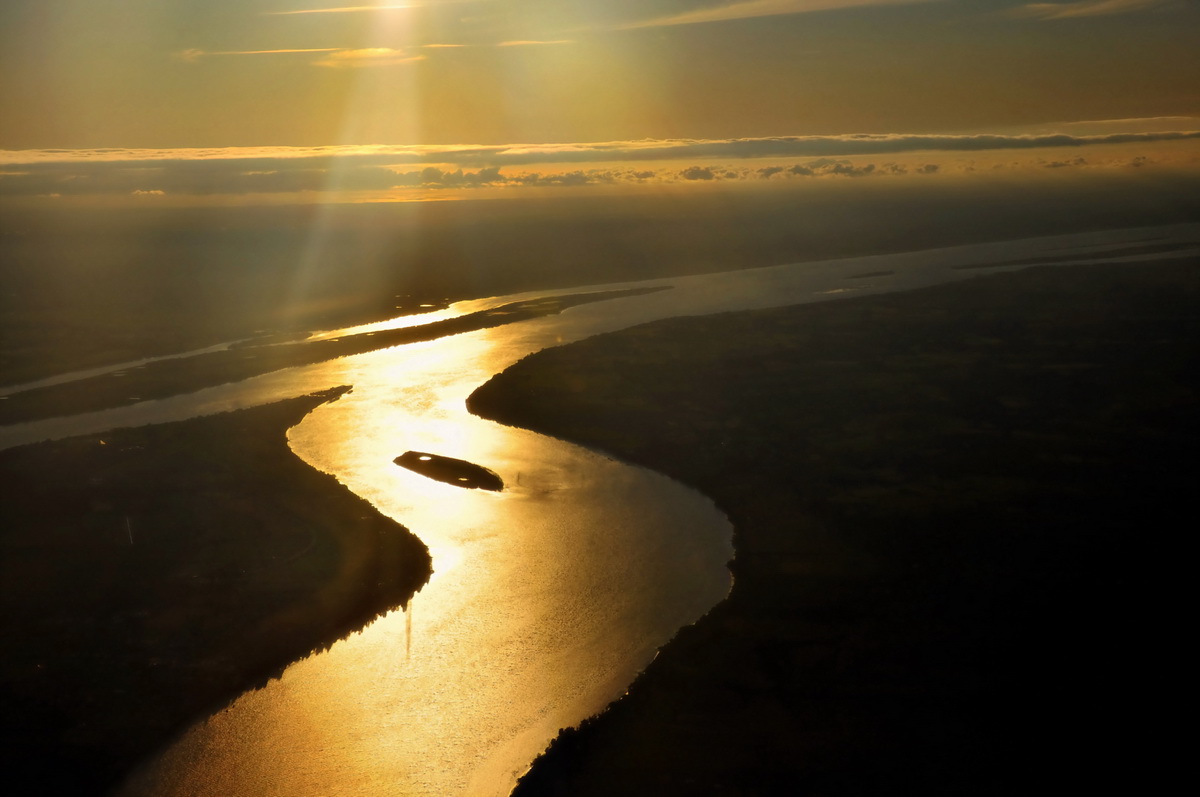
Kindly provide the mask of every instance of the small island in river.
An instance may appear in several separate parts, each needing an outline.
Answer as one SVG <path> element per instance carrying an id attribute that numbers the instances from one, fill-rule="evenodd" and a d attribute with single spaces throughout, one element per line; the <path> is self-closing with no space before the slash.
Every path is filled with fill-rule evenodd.
<path id="1" fill-rule="evenodd" d="M 502 479 L 494 472 L 482 466 L 464 460 L 423 452 L 409 451 L 394 459 L 395 464 L 427 477 L 459 487 L 473 489 L 483 489 L 491 491 L 502 491 L 504 487 Z"/>
<path id="2" fill-rule="evenodd" d="M 540 352 L 513 366 L 477 391 L 468 403 L 476 414 L 568 439 L 671 475 L 712 497 L 735 525 L 735 583 L 730 599 L 673 639 L 622 699 L 580 729 L 565 731 L 519 784 L 518 797 L 641 795 L 959 795 L 1165 792 L 1160 761 L 1179 745 L 1161 723 L 1163 708 L 1183 698 L 1181 530 L 1200 471 L 1200 261 L 1187 260 L 1033 269 L 919 290 L 777 309 L 662 321 Z"/>

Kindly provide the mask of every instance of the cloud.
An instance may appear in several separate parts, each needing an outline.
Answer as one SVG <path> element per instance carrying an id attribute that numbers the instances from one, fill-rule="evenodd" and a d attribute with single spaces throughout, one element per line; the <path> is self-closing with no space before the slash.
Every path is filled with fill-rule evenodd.
<path id="1" fill-rule="evenodd" d="M 1115 133 L 1076 136 L 1063 134 L 1031 135 L 917 135 L 889 134 L 755 138 L 708 140 L 652 140 L 533 146 L 526 145 L 468 148 L 461 152 L 441 151 L 435 156 L 465 162 L 477 160 L 501 164 L 566 163 L 577 162 L 659 160 L 700 158 L 839 157 L 854 155 L 892 154 L 921 151 L 974 151 L 1053 148 L 1076 148 L 1104 144 L 1121 144 L 1200 139 L 1200 130 L 1143 133 Z"/>
<path id="2" fill-rule="evenodd" d="M 1197 122 L 1197 118 L 1185 116 L 1158 116 L 1154 117 L 1139 117 L 1112 119 L 1071 121 L 1058 124 L 1063 127 L 1085 126 L 1090 127 L 1106 126 L 1111 127 L 1123 127 L 1162 124 L 1168 124 L 1176 125 L 1175 129 Z"/>
<path id="3" fill-rule="evenodd" d="M 866 164 L 861 166 L 857 166 L 848 162 L 840 162 L 829 166 L 822 170 L 824 174 L 839 176 L 857 177 L 866 176 L 873 174 L 876 168 L 874 164 Z"/>
<path id="4" fill-rule="evenodd" d="M 176 57 L 191 63 L 197 62 L 202 58 L 214 56 L 246 56 L 312 54 L 325 54 L 311 64 L 326 67 L 346 67 L 385 66 L 409 63 L 426 59 L 425 55 L 406 55 L 403 51 L 390 48 L 293 48 L 258 50 L 224 51 L 207 51 L 193 48 L 176 53 Z"/>
<path id="5" fill-rule="evenodd" d="M 507 179 L 502 176 L 498 167 L 485 168 L 474 172 L 467 172 L 461 169 L 452 172 L 433 167 L 428 167 L 417 172 L 396 173 L 396 181 L 392 187 L 417 186 L 438 188 L 455 187 L 477 187 L 507 182 Z"/>
<path id="6" fill-rule="evenodd" d="M 1060 168 L 1084 166 L 1088 165 L 1088 161 L 1081 157 L 1068 160 L 1059 160 L 1046 162 L 1042 163 L 1042 167 L 1054 169 Z"/>
<path id="7" fill-rule="evenodd" d="M 519 187 L 561 187 L 626 184 L 712 183 L 732 181 L 886 178 L 937 174 L 943 170 L 940 164 L 929 162 L 908 166 L 891 162 L 877 163 L 841 158 L 818 158 L 800 162 L 754 169 L 738 165 L 657 166 L 649 169 L 619 168 L 577 169 L 555 173 L 522 171 L 506 172 L 501 166 L 447 169 L 435 166 L 406 170 L 402 167 L 331 160 L 285 159 L 274 162 L 275 168 L 262 168 L 267 162 L 253 162 L 253 168 L 238 160 L 157 162 L 153 167 L 110 161 L 36 164 L 20 170 L 0 171 L 0 197 L 130 195 L 135 197 L 296 194 L 344 194 L 348 192 L 386 192 L 399 189 L 418 190 L 473 189 Z M 993 165 L 995 169 L 1024 168 L 1143 167 L 1151 162 L 1144 156 L 1092 163 L 1083 157 L 1055 160 L 1041 159 Z M 954 171 L 974 171 L 973 167 L 956 164 Z"/>
<path id="8" fill-rule="evenodd" d="M 1012 136 L 864 135 L 712 140 L 646 140 L 544 145 L 260 147 L 162 150 L 124 149 L 0 151 L 0 196 L 72 195 L 143 195 L 134 192 L 158 191 L 174 196 L 295 194 L 330 195 L 409 188 L 471 188 L 531 185 L 558 186 L 601 184 L 684 183 L 806 178 L 849 178 L 928 175 L 963 170 L 962 153 L 1030 150 L 1029 155 L 1010 164 L 1015 168 L 1120 167 L 1147 163 L 1129 158 L 1149 154 L 1135 150 L 1117 160 L 1110 153 L 1084 159 L 1086 147 L 1101 144 L 1146 144 L 1164 141 L 1200 140 L 1200 130 L 1154 133 L 1117 133 L 1088 136 Z M 912 153 L 899 164 L 891 155 Z M 752 159 L 771 159 L 756 169 Z"/>
<path id="9" fill-rule="evenodd" d="M 1028 134 L 1066 133 L 1073 135 L 1096 135 L 1116 132 L 1129 133 L 1145 133 L 1164 132 L 1193 129 L 1200 120 L 1184 116 L 1161 116 L 1113 119 L 1083 120 L 1048 123 L 1033 126 L 1019 131 Z"/>
<path id="10" fill-rule="evenodd" d="M 588 173 L 579 170 L 565 173 L 548 175 L 523 175 L 517 178 L 523 184 L 553 185 L 564 186 L 578 186 L 600 181 L 607 181 L 603 175 L 594 172 Z"/>
<path id="11" fill-rule="evenodd" d="M 679 172 L 679 176 L 686 180 L 706 180 L 710 181 L 716 178 L 714 171 L 710 168 L 697 166 L 693 166 Z"/>
<path id="12" fill-rule="evenodd" d="M 868 6 L 895 5 L 908 5 L 935 0 L 739 0 L 732 2 L 725 1 L 717 6 L 697 9 L 647 20 L 619 25 L 619 29 L 632 29 L 709 23 L 770 16 L 790 15 Z"/>
<path id="13" fill-rule="evenodd" d="M 360 49 L 343 49 L 331 51 L 330 54 L 312 63 L 318 66 L 341 68 L 346 67 L 365 67 L 399 65 L 424 60 L 427 56 L 420 54 L 411 56 L 406 54 L 402 51 L 390 48 L 364 48 Z"/>
<path id="14" fill-rule="evenodd" d="M 269 55 L 285 54 L 327 53 L 337 52 L 339 48 L 296 48 L 260 50 L 226 51 L 207 51 L 193 48 L 176 53 L 176 57 L 189 62 L 197 62 L 201 57 L 216 56 Z"/>
<path id="15" fill-rule="evenodd" d="M 1069 2 L 1051 2 L 1026 4 L 1010 11 L 1011 16 L 1032 17 L 1045 20 L 1052 20 L 1096 16 L 1117 15 L 1149 10 L 1173 4 L 1174 0 L 1073 0 Z"/>
<path id="16" fill-rule="evenodd" d="M 994 134 L 954 135 L 873 134 L 723 139 L 659 139 L 536 145 L 356 145 L 304 147 L 251 147 L 152 149 L 121 148 L 89 149 L 0 150 L 0 165 L 90 163 L 154 164 L 160 162 L 230 161 L 242 163 L 241 170 L 283 168 L 278 165 L 301 159 L 320 164 L 337 163 L 382 166 L 406 164 L 454 164 L 464 166 L 503 166 L 566 163 L 715 159 L 789 158 L 793 157 L 838 158 L 855 155 L 882 155 L 924 151 L 969 152 L 996 150 L 1072 149 L 1103 145 L 1200 140 L 1200 130 L 1077 135 L 1059 134 L 1033 135 L 1006 135 Z"/>
<path id="17" fill-rule="evenodd" d="M 541 45 L 552 45 L 573 44 L 575 40 L 511 40 L 497 43 L 495 46 L 500 47 L 536 46 Z"/>
<path id="18" fill-rule="evenodd" d="M 406 10 L 419 7 L 419 2 L 400 5 L 335 7 L 318 9 L 307 9 L 267 12 L 262 12 L 262 16 L 281 16 L 340 13 L 353 13 L 383 11 Z"/>

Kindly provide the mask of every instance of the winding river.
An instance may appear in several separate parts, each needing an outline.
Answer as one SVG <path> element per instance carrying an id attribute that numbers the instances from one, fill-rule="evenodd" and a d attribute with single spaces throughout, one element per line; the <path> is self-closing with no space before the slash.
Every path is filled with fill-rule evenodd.
<path id="1" fill-rule="evenodd" d="M 435 573 L 411 604 L 287 670 L 282 677 L 195 726 L 127 782 L 122 795 L 262 796 L 505 795 L 560 728 L 577 724 L 618 697 L 680 627 L 697 620 L 730 590 L 731 529 L 710 501 L 667 478 L 537 434 L 484 421 L 465 412 L 464 399 L 491 376 L 536 350 L 662 318 L 792 304 L 931 285 L 1042 260 L 1056 264 L 1159 258 L 1200 252 L 1200 224 L 1169 227 L 1081 234 L 806 264 L 603 287 L 611 288 L 669 286 L 668 290 L 574 307 L 558 315 L 296 368 L 186 395 L 104 412 L 0 428 L 0 447 L 135 424 L 153 423 L 250 406 L 341 384 L 355 385 L 352 393 L 313 412 L 288 434 L 291 448 L 308 463 L 332 475 L 419 536 L 431 550 Z M 430 451 L 484 465 L 504 478 L 505 491 L 464 490 L 422 477 L 391 462 L 405 450 Z M 579 293 L 578 288 L 460 302 L 437 317 L 457 315 L 538 296 Z M 329 333 L 332 336 L 386 328 L 387 322 Z M 1137 252 L 1149 240 L 1174 252 Z"/>

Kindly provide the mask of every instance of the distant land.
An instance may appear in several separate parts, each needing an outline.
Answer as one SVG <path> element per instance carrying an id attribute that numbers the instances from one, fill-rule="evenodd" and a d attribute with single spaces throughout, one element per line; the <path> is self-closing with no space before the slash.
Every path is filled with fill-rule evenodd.
<path id="1" fill-rule="evenodd" d="M 579 304 L 653 292 L 663 288 L 643 288 L 552 296 L 509 303 L 501 306 L 415 326 L 315 340 L 249 341 L 222 349 L 169 358 L 60 383 L 23 389 L 6 396 L 0 404 L 0 425 L 20 423 L 45 418 L 74 415 L 183 394 L 276 371 L 440 337 L 484 329 L 553 314 Z"/>
<path id="2" fill-rule="evenodd" d="M 637 195 L 357 205 L 226 208 L 46 209 L 7 207 L 0 215 L 0 373 L 6 386 L 91 367 L 198 349 L 247 338 L 273 339 L 316 329 L 330 329 L 443 307 L 449 301 L 545 289 L 584 286 L 1046 235 L 1194 221 L 1200 214 L 1200 179 L 1188 174 L 1091 174 L 1057 179 L 1011 176 L 929 181 L 821 181 L 819 185 L 720 192 L 675 191 Z"/>
<path id="3" fill-rule="evenodd" d="M 470 398 L 470 409 L 485 417 L 551 434 L 669 474 L 712 497 L 736 527 L 732 597 L 671 642 L 622 700 L 578 730 L 566 730 L 518 785 L 517 797 L 572 796 L 1058 794 L 1100 789 L 1133 793 L 1165 790 L 1160 757 L 1177 744 L 1160 713 L 1185 693 L 1179 665 L 1184 584 L 1179 545 L 1200 469 L 1200 260 L 1031 269 L 915 291 L 769 310 L 661 321 L 534 354 L 493 379 Z"/>

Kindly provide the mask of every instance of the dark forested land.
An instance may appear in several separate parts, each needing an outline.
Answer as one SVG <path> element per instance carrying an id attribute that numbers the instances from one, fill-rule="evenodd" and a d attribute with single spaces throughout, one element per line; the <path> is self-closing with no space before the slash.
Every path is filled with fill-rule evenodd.
<path id="1" fill-rule="evenodd" d="M 421 541 L 328 476 L 309 467 L 288 450 L 284 433 L 316 405 L 339 397 L 344 388 L 262 407 L 168 424 L 120 430 L 0 451 L 4 498 L 0 506 L 0 754 L 7 783 L 23 794 L 96 794 L 115 783 L 130 767 L 171 740 L 177 732 L 316 649 L 324 647 L 407 600 L 427 581 L 431 562 Z"/>
<path id="2" fill-rule="evenodd" d="M 730 599 L 676 637 L 622 700 L 578 731 L 566 731 L 518 786 L 517 795 L 963 795 L 1080 793 L 1101 785 L 1123 793 L 1158 791 L 1180 744 L 1163 720 L 1182 697 L 1183 559 L 1200 465 L 1200 261 L 1035 269 L 916 291 L 789 308 L 660 322 L 535 354 L 483 386 L 469 402 L 477 414 L 573 440 L 672 475 L 713 497 L 735 524 L 735 585 Z"/>

